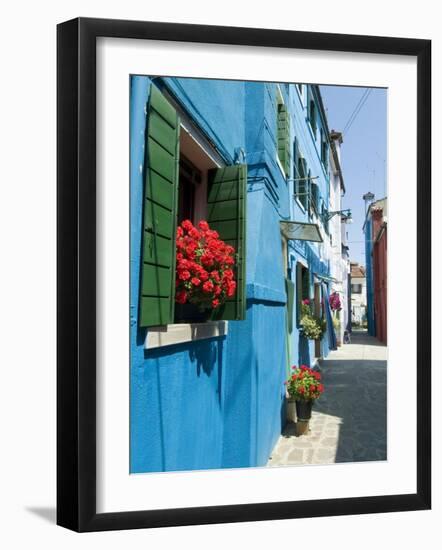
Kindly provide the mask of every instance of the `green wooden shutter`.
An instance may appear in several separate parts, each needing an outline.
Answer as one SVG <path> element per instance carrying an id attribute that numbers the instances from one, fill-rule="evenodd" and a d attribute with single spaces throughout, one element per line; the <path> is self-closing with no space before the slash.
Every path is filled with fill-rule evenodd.
<path id="1" fill-rule="evenodd" d="M 234 247 L 237 254 L 237 263 L 235 269 L 235 273 L 237 284 L 236 294 L 212 314 L 212 319 L 229 320 L 244 320 L 246 313 L 246 233 L 246 199 L 247 165 L 234 165 L 209 171 L 208 202 L 207 208 L 208 212 L 207 220 L 211 228 L 218 232 L 222 240 Z"/>
<path id="2" fill-rule="evenodd" d="M 289 177 L 290 173 L 290 117 L 287 108 L 283 103 L 278 104 L 277 129 L 278 153 L 279 159 L 283 167 L 286 177 Z"/>
<path id="3" fill-rule="evenodd" d="M 139 320 L 139 326 L 144 327 L 174 323 L 175 273 L 175 244 L 178 185 L 179 140 L 180 124 L 176 111 L 156 87 L 152 85 L 148 108 L 146 142 L 143 232 L 141 262 L 141 278 Z"/>

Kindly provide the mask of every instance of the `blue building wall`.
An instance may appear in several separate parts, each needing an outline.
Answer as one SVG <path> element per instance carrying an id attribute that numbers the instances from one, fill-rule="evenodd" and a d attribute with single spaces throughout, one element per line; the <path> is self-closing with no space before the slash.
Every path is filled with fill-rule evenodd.
<path id="1" fill-rule="evenodd" d="M 368 333 L 373 336 L 376 336 L 376 331 L 374 313 L 374 289 L 373 272 L 372 251 L 373 247 L 372 236 L 373 232 L 372 223 L 372 219 L 370 215 L 368 215 L 364 226 L 365 240 L 366 275 L 367 323 Z"/>
<path id="2" fill-rule="evenodd" d="M 265 465 L 284 425 L 284 382 L 287 370 L 286 302 L 285 278 L 279 221 L 285 219 L 307 220 L 307 215 L 293 199 L 293 180 L 286 181 L 277 160 L 276 113 L 277 89 L 275 84 L 170 78 L 160 80 L 159 85 L 165 85 L 203 132 L 210 138 L 227 164 L 233 163 L 238 147 L 245 151 L 248 168 L 247 221 L 247 315 L 245 321 L 229 321 L 227 336 L 144 350 L 146 331 L 137 327 L 141 238 L 144 147 L 147 103 L 152 79 L 135 75 L 131 80 L 131 303 L 130 442 L 130 465 L 132 473 L 141 472 L 256 466 Z M 281 87 L 285 102 L 289 104 L 292 115 L 292 128 L 299 137 L 303 152 L 312 170 L 320 176 L 321 193 L 328 202 L 328 179 L 306 123 L 306 111 L 295 86 Z M 320 260 L 321 246 L 303 243 L 289 246 L 289 267 L 301 258 L 317 273 L 328 274 L 328 265 Z M 311 363 L 315 345 L 304 340 L 296 328 L 292 335 L 290 362 L 298 364 L 302 346 L 307 363 Z M 296 271 L 292 268 L 291 275 L 294 281 Z M 329 351 L 324 343 L 324 355 Z"/>

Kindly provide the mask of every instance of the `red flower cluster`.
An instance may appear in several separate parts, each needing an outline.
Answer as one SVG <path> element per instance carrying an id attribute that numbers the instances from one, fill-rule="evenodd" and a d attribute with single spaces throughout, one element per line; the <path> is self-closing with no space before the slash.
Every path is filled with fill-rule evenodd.
<path id="1" fill-rule="evenodd" d="M 320 373 L 302 364 L 298 369 L 296 366 L 292 366 L 291 374 L 285 384 L 287 387 L 287 392 L 291 398 L 299 400 L 311 400 L 319 398 L 325 389 L 321 381 L 321 377 Z"/>
<path id="2" fill-rule="evenodd" d="M 225 302 L 228 297 L 234 296 L 236 289 L 233 267 L 235 263 L 235 249 L 220 239 L 218 233 L 210 228 L 206 221 L 200 221 L 197 228 L 188 220 L 184 220 L 177 229 L 176 242 L 176 292 L 175 301 L 181 304 L 188 302 L 196 304 L 202 309 L 212 308 L 216 309 Z"/>

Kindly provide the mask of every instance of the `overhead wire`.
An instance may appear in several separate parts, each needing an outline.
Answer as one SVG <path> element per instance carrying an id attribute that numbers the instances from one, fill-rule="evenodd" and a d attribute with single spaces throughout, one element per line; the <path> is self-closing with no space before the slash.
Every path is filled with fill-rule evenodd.
<path id="1" fill-rule="evenodd" d="M 356 119 L 359 113 L 365 104 L 372 91 L 372 88 L 367 88 L 362 95 L 345 125 L 342 134 L 347 135 L 352 125 Z"/>

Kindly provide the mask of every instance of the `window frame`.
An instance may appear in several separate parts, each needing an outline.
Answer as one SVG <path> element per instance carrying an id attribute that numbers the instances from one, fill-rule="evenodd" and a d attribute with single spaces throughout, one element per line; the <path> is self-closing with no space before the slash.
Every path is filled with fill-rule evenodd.
<path id="1" fill-rule="evenodd" d="M 228 332 L 228 320 L 209 320 L 204 322 L 192 323 L 171 323 L 160 325 L 140 327 L 146 331 L 144 346 L 145 350 L 156 349 L 180 343 L 226 336 Z M 184 154 L 181 148 L 183 139 L 191 140 L 193 146 L 202 156 L 207 158 L 207 163 L 212 163 L 214 168 L 222 168 L 228 165 L 214 145 L 210 142 L 168 90 L 166 86 L 161 86 L 160 91 L 178 113 L 180 124 L 180 142 L 179 161 L 182 156 L 193 165 L 195 169 L 200 171 L 202 178 L 199 188 L 195 193 L 194 216 L 197 216 L 197 193 L 207 193 L 208 168 L 202 169 L 187 150 Z"/>
<path id="2" fill-rule="evenodd" d="M 287 107 L 285 100 L 284 102 L 284 98 L 279 82 L 276 85 L 276 162 L 283 176 L 286 181 L 290 178 L 290 173 L 287 175 L 285 169 L 279 157 L 278 144 L 278 136 L 279 132 L 278 127 L 279 105 L 281 104 Z M 289 143 L 291 143 L 291 129 L 289 126 Z M 290 161 L 289 164 L 290 167 Z"/>

